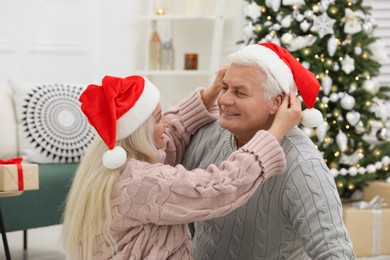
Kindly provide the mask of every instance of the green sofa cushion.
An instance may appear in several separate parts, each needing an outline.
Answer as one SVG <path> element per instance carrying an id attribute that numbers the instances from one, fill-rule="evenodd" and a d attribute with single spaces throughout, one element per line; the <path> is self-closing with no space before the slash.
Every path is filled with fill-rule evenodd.
<path id="1" fill-rule="evenodd" d="M 66 197 L 70 188 L 71 182 L 79 164 L 39 164 L 39 190 L 25 191 L 19 196 L 0 198 L 0 205 L 3 217 L 6 232 L 56 225 L 61 223 L 63 208 Z"/>

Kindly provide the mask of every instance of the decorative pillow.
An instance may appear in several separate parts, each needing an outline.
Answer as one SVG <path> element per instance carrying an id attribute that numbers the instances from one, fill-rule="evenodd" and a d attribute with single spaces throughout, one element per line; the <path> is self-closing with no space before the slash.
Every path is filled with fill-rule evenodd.
<path id="1" fill-rule="evenodd" d="M 81 111 L 78 99 L 84 88 L 78 85 L 60 84 L 38 84 L 13 81 L 9 81 L 13 94 L 16 115 L 16 119 L 18 127 L 19 155 L 23 157 L 25 161 L 39 163 L 75 163 L 79 162 L 84 154 L 86 149 L 95 137 L 95 135 L 86 118 Z"/>
<path id="2" fill-rule="evenodd" d="M 11 94 L 9 89 L 0 89 L 0 117 L 1 121 L 0 134 L 0 159 L 8 159 L 12 158 L 17 157 L 18 153 L 17 152 L 18 147 L 17 144 L 17 129 L 14 108 Z"/>

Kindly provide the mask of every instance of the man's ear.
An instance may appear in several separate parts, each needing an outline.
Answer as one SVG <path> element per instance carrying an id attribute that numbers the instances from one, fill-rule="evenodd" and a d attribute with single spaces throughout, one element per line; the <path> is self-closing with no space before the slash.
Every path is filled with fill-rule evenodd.
<path id="1" fill-rule="evenodd" d="M 270 111 L 271 116 L 272 115 L 275 115 L 279 108 L 282 103 L 284 95 L 286 94 L 283 93 L 281 93 L 276 96 L 272 98 L 272 107 Z"/>

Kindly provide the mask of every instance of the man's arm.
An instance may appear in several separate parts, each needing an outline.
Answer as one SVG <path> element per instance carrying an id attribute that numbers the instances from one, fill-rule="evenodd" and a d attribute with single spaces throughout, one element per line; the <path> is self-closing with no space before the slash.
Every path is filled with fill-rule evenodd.
<path id="1" fill-rule="evenodd" d="M 316 260 L 335 259 L 355 259 L 351 242 L 346 228 L 342 219 L 342 206 L 333 177 L 329 174 L 328 169 L 322 161 L 315 159 L 304 161 L 299 163 L 286 184 L 283 201 L 284 201 L 283 209 L 300 237 L 307 253 L 311 258 Z"/>

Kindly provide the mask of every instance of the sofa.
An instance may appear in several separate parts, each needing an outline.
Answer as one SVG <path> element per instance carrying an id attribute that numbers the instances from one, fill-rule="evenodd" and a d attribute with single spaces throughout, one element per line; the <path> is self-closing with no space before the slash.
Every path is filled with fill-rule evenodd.
<path id="1" fill-rule="evenodd" d="M 34 163 L 39 165 L 39 190 L 24 190 L 20 196 L 0 197 L 0 208 L 4 226 L 5 232 L 24 230 L 60 224 L 64 205 L 73 177 L 80 161 L 86 149 L 93 139 L 95 135 L 79 108 L 78 98 L 84 87 L 76 84 L 38 83 L 15 81 L 9 81 L 8 87 L 0 88 L 0 116 L 1 120 L 0 135 L 0 159 L 8 159 L 18 157 L 23 157 L 23 163 Z"/>

